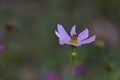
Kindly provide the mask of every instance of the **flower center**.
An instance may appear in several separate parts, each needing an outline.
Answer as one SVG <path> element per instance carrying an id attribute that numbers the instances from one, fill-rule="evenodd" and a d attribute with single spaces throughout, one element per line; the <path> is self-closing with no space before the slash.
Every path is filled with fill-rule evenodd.
<path id="1" fill-rule="evenodd" d="M 77 40 L 78 36 L 79 35 L 73 35 L 71 38 L 70 43 L 74 44 L 78 44 L 78 38 Z"/>

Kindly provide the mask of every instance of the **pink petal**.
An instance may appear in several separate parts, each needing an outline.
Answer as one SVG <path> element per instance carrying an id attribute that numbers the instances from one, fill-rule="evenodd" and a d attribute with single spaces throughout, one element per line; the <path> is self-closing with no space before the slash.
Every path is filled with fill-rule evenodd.
<path id="1" fill-rule="evenodd" d="M 80 44 L 72 44 L 77 47 L 82 45 Z"/>
<path id="2" fill-rule="evenodd" d="M 62 38 L 59 33 L 55 30 L 55 34 L 56 34 L 58 38 L 62 39 Z"/>
<path id="3" fill-rule="evenodd" d="M 74 25 L 71 29 L 70 33 L 72 35 L 70 36 L 76 35 L 76 25 Z"/>
<path id="4" fill-rule="evenodd" d="M 59 39 L 59 44 L 61 45 L 68 44 L 70 40 L 69 40 L 65 38 L 63 37 L 65 36 L 63 36 L 56 31 L 55 32 L 55 33 Z"/>
<path id="5" fill-rule="evenodd" d="M 94 36 L 91 37 L 85 40 L 81 41 L 81 44 L 86 44 L 94 42 L 96 38 L 95 34 Z"/>
<path id="6" fill-rule="evenodd" d="M 80 41 L 85 39 L 88 38 L 89 35 L 88 34 L 89 32 L 87 28 L 85 30 L 81 32 L 78 36 L 78 40 Z"/>
<path id="7" fill-rule="evenodd" d="M 70 37 L 65 30 L 62 25 L 58 24 L 57 26 L 58 32 L 62 37 L 63 38 L 68 39 L 66 40 L 70 40 Z"/>
<path id="8" fill-rule="evenodd" d="M 59 43 L 60 45 L 64 45 L 65 44 L 65 40 L 59 39 Z"/>

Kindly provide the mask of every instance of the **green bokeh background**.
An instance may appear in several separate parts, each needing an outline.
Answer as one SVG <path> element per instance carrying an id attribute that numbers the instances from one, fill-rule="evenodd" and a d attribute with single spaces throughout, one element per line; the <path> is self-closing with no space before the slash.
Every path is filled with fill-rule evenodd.
<path id="1" fill-rule="evenodd" d="M 0 0 L 0 43 L 5 45 L 5 49 L 4 50 L 0 52 L 0 77 L 4 80 L 42 80 L 41 77 L 45 74 L 51 72 L 56 72 L 60 74 L 61 80 L 66 80 L 67 74 L 68 73 L 63 71 L 68 67 L 69 59 L 69 55 L 70 47 L 66 45 L 64 46 L 59 45 L 58 39 L 55 34 L 55 31 L 57 24 L 62 24 L 67 31 L 68 32 L 69 32 L 72 26 L 76 24 L 77 26 L 77 31 L 78 33 L 85 29 L 87 27 L 89 28 L 91 35 L 96 33 L 97 38 L 96 42 L 91 44 L 78 47 L 75 51 L 78 55 L 75 61 L 75 66 L 79 65 L 79 64 L 83 63 L 87 64 L 87 70 L 85 75 L 80 79 L 80 76 L 74 77 L 77 78 L 72 80 L 107 80 L 105 75 L 109 76 L 108 75 L 104 69 L 104 65 L 107 63 L 110 63 L 110 67 L 112 67 L 112 69 L 109 74 L 110 76 L 110 80 L 119 80 L 120 76 L 120 65 L 119 61 L 120 45 L 119 39 L 120 40 L 119 34 L 120 27 L 119 29 L 120 23 L 120 1 L 118 0 Z M 6 20 L 13 21 L 12 23 L 15 25 L 9 33 L 6 29 Z M 99 43 L 99 40 L 105 43 L 103 45 L 102 48 Z M 102 28 L 104 31 L 98 34 L 97 31 Z M 103 26 L 98 26 L 98 25 L 102 25 Z M 104 33 L 109 32 L 106 34 Z M 93 25 L 95 26 L 90 26 Z M 116 36 L 118 37 L 113 37 Z"/>

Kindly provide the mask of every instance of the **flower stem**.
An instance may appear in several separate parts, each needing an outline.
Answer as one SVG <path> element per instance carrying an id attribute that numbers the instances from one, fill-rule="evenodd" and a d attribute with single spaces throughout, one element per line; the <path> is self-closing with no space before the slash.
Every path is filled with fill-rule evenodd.
<path id="1" fill-rule="evenodd" d="M 108 71 L 106 74 L 107 76 L 107 80 L 110 80 L 110 73 Z"/>
<path id="2" fill-rule="evenodd" d="M 71 51 L 70 56 L 69 67 L 68 76 L 68 80 L 71 80 L 71 76 L 72 66 L 73 58 L 72 54 L 74 51 L 74 46 L 71 46 Z"/>

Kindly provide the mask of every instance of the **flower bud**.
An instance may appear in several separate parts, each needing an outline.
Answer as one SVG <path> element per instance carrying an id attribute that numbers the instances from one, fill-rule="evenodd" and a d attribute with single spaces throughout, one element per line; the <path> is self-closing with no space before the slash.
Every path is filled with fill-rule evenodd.
<path id="1" fill-rule="evenodd" d="M 96 46 L 101 48 L 105 47 L 104 41 L 102 40 L 96 40 L 95 45 Z"/>
<path id="2" fill-rule="evenodd" d="M 78 55 L 74 52 L 72 52 L 72 56 L 73 58 L 77 56 Z"/>

